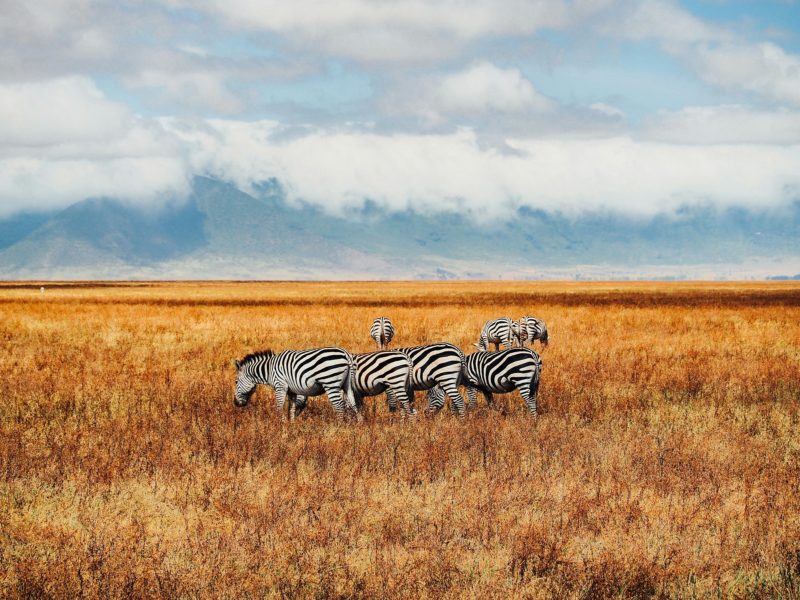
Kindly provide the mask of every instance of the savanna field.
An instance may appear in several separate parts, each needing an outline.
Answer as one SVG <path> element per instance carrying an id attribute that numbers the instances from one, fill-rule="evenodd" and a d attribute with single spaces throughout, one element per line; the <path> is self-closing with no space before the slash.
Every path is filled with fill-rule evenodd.
<path id="1" fill-rule="evenodd" d="M 0 598 L 244 597 L 331 598 L 800 597 L 800 283 L 584 283 L 502 282 L 436 283 L 190 283 L 68 284 L 0 283 Z M 530 418 L 518 393 L 495 397 L 500 410 L 489 410 L 483 400 L 461 421 L 446 407 L 438 416 L 407 419 L 388 412 L 385 397 L 368 398 L 364 423 L 337 421 L 328 400 L 319 396 L 293 424 L 280 420 L 271 390 L 259 388 L 247 408 L 234 407 L 235 360 L 252 351 L 338 345 L 355 352 L 375 349 L 368 330 L 374 316 L 390 315 L 397 330 L 393 347 L 446 340 L 471 353 L 482 323 L 492 317 L 534 315 L 546 321 L 551 343 L 543 351 L 538 420 Z"/>

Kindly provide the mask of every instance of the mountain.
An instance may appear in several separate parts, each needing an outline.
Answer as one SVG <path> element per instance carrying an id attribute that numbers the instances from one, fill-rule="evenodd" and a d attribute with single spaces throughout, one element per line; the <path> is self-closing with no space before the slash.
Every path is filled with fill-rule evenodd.
<path id="1" fill-rule="evenodd" d="M 313 206 L 288 204 L 278 181 L 265 181 L 249 195 L 222 181 L 197 176 L 189 198 L 147 210 L 109 198 L 87 199 L 56 213 L 19 215 L 0 221 L 0 277 L 39 279 L 57 278 L 116 279 L 156 278 L 291 279 L 382 278 L 659 277 L 701 277 L 792 276 L 800 271 L 800 250 L 795 246 L 800 233 L 800 201 L 780 211 L 755 213 L 740 209 L 693 208 L 644 220 L 608 213 L 588 213 L 571 218 L 558 213 L 520 209 L 505 223 L 478 224 L 459 214 L 385 213 L 370 203 L 344 217 L 330 215 Z"/>

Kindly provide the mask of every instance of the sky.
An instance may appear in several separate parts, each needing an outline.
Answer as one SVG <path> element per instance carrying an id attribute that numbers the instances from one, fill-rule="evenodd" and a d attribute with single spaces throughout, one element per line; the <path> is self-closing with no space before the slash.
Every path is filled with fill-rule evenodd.
<path id="1" fill-rule="evenodd" d="M 463 212 L 478 220 L 509 219 L 520 206 L 570 214 L 604 210 L 645 217 L 695 205 L 773 210 L 800 199 L 800 3 L 796 0 L 551 0 L 292 0 L 142 0 L 125 2 L 78 0 L 0 0 L 0 218 L 22 211 L 54 210 L 89 197 L 113 197 L 150 207 L 187 196 L 193 175 L 205 175 L 229 181 L 246 191 L 270 177 L 281 181 L 289 202 L 312 204 L 343 215 L 367 202 L 390 211 Z"/>

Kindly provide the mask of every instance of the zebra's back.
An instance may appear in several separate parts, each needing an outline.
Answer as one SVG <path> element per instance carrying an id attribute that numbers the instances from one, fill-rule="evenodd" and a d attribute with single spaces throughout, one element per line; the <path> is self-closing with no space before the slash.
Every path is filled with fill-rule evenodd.
<path id="1" fill-rule="evenodd" d="M 415 390 L 423 390 L 428 389 L 437 383 L 438 379 L 460 373 L 464 365 L 464 353 L 453 344 L 443 342 L 438 343 L 397 349 L 411 358 L 412 368 L 412 383 Z"/>
<path id="2" fill-rule="evenodd" d="M 356 390 L 363 395 L 373 395 L 384 392 L 386 388 L 381 386 L 405 386 L 410 384 L 412 364 L 410 358 L 404 353 L 397 351 L 379 351 L 353 355 L 355 366 L 355 377 L 353 382 Z"/>
<path id="3" fill-rule="evenodd" d="M 310 389 L 316 381 L 321 385 L 330 384 L 343 381 L 349 374 L 352 358 L 344 349 L 336 347 L 325 347 L 316 349 L 302 350 L 287 350 L 276 354 L 273 363 L 276 374 L 283 376 L 291 389 L 304 390 Z"/>

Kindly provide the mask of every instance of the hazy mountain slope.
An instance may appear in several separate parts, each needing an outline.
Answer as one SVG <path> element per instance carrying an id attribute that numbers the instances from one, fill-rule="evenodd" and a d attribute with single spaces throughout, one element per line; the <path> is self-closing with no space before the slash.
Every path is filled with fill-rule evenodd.
<path id="1" fill-rule="evenodd" d="M 372 205 L 344 216 L 331 216 L 312 206 L 288 206 L 279 184 L 273 180 L 262 183 L 251 196 L 222 181 L 197 176 L 190 197 L 149 212 L 109 199 L 85 200 L 53 215 L 20 216 L 0 221 L 0 273 L 1 277 L 196 278 L 329 278 L 352 277 L 386 278 L 467 276 L 476 277 L 520 276 L 577 272 L 593 265 L 596 273 L 657 273 L 660 266 L 672 266 L 670 273 L 691 272 L 692 265 L 735 264 L 757 261 L 800 261 L 797 240 L 800 235 L 800 201 L 780 211 L 753 213 L 741 209 L 717 210 L 700 207 L 650 219 L 636 219 L 610 213 L 585 214 L 572 218 L 560 214 L 522 209 L 505 223 L 478 224 L 463 216 L 447 213 L 426 215 L 409 212 L 386 214 Z M 774 269 L 767 274 L 795 274 Z"/>

